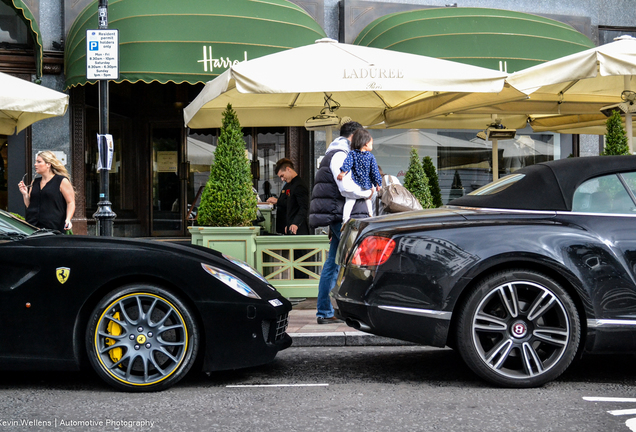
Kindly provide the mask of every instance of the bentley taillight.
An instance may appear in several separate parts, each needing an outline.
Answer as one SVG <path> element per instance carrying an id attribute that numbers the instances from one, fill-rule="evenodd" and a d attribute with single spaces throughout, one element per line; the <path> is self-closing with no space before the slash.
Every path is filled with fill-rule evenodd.
<path id="1" fill-rule="evenodd" d="M 396 244 L 394 240 L 390 238 L 378 236 L 370 236 L 365 238 L 357 248 L 351 262 L 351 264 L 358 266 L 377 266 L 386 262 L 395 248 Z"/>

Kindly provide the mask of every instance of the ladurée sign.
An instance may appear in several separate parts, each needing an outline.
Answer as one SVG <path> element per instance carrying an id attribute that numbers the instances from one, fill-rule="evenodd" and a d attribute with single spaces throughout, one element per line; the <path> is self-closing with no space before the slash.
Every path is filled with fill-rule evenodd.
<path id="1" fill-rule="evenodd" d="M 368 68 L 345 68 L 343 78 L 347 79 L 400 79 L 404 78 L 404 70 L 397 68 L 366 67 Z"/>

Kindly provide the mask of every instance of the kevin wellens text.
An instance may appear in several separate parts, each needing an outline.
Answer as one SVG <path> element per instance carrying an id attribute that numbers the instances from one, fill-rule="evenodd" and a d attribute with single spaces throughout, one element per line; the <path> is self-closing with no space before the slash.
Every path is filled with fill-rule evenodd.
<path id="1" fill-rule="evenodd" d="M 88 420 L 78 420 L 60 419 L 56 418 L 51 420 L 29 419 L 0 419 L 0 427 L 49 427 L 54 428 L 75 427 L 108 427 L 131 428 L 136 428 L 143 427 L 150 428 L 154 427 L 155 421 L 147 420 L 126 420 L 122 419 Z"/>

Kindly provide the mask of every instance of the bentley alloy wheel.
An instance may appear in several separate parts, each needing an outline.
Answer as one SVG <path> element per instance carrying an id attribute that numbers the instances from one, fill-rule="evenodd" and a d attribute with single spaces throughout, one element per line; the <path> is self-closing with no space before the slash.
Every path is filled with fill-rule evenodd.
<path id="1" fill-rule="evenodd" d="M 580 339 L 580 320 L 575 306 L 567 292 L 554 281 L 539 273 L 525 270 L 510 270 L 496 274 L 481 282 L 470 295 L 460 311 L 458 326 L 458 348 L 464 360 L 473 371 L 490 382 L 507 387 L 532 387 L 539 386 L 561 375 L 575 357 Z"/>
<path id="2" fill-rule="evenodd" d="M 86 341 L 88 355 L 92 365 L 101 378 L 116 388 L 127 391 L 155 391 L 167 388 L 179 381 L 188 371 L 195 360 L 199 338 L 197 326 L 188 308 L 169 292 L 159 287 L 145 285 L 124 287 L 111 293 L 100 302 L 94 311 L 88 325 Z"/>

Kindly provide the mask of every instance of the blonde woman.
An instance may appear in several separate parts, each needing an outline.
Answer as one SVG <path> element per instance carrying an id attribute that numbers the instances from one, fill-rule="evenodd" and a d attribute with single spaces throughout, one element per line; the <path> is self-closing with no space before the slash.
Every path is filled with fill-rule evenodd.
<path id="1" fill-rule="evenodd" d="M 39 228 L 55 229 L 61 232 L 72 229 L 71 219 L 75 210 L 75 193 L 68 172 L 60 160 L 50 150 L 37 153 L 34 167 L 36 175 L 41 176 L 34 179 L 31 185 L 27 186 L 22 180 L 18 185 L 26 207 L 26 221 Z"/>

